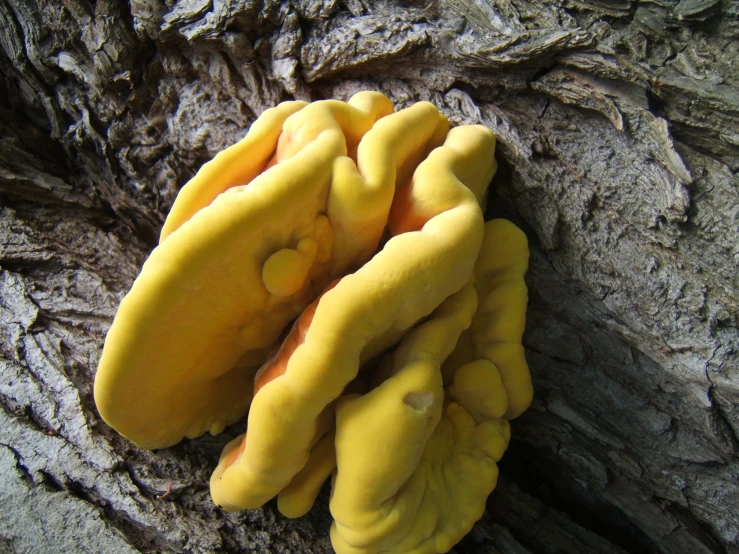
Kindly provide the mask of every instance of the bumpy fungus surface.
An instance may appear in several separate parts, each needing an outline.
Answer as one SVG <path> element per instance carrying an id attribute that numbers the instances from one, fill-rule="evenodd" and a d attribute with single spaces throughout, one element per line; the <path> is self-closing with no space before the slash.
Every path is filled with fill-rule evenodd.
<path id="1" fill-rule="evenodd" d="M 491 345 L 508 344 L 516 339 L 520 342 L 523 329 L 518 327 L 519 313 L 526 306 L 526 289 L 523 278 L 528 262 L 528 250 L 524 234 L 506 220 L 487 222 L 483 247 L 474 272 L 479 306 L 470 326 L 468 319 L 462 328 L 442 324 L 447 300 L 431 320 L 407 334 L 393 356 L 392 375 L 365 396 L 341 399 L 336 411 L 336 445 L 337 467 L 330 505 L 335 521 L 330 535 L 337 554 L 414 553 L 445 553 L 467 533 L 484 512 L 486 499 L 497 483 L 497 462 L 502 457 L 511 436 L 506 416 L 510 401 L 520 407 L 525 401 L 518 383 L 528 380 L 528 369 L 522 356 L 511 363 L 511 357 L 496 358 L 508 363 L 509 382 L 517 385 L 509 390 L 496 365 L 490 359 Z M 444 389 L 440 367 L 458 344 L 445 369 L 452 383 Z M 457 340 L 466 327 L 472 343 Z M 469 313 L 458 303 L 457 313 Z M 461 359 L 470 360 L 458 366 Z"/>
<path id="2" fill-rule="evenodd" d="M 106 340 L 95 383 L 95 399 L 102 418 L 131 441 L 144 448 L 162 448 L 210 430 L 214 434 L 245 415 L 251 399 L 249 392 L 255 372 L 284 328 L 333 278 L 366 261 L 381 239 L 394 192 L 396 172 L 401 173 L 424 151 L 442 140 L 448 125 L 431 104 L 419 104 L 392 116 L 392 104 L 379 93 L 359 93 L 348 102 L 326 101 L 310 104 L 288 103 L 265 113 L 268 125 L 255 124 L 257 140 L 250 133 L 242 142 L 221 153 L 181 190 L 165 225 L 159 246 L 152 252 L 128 295 L 122 302 Z M 346 153 L 356 150 L 356 163 Z M 260 146 L 254 155 L 251 148 L 256 141 Z M 281 135 L 272 128 L 281 124 Z"/>
<path id="3" fill-rule="evenodd" d="M 469 279 L 482 241 L 483 219 L 475 196 L 456 175 L 460 172 L 473 183 L 475 179 L 490 179 L 491 163 L 484 161 L 493 143 L 492 133 L 481 127 L 459 127 L 450 132 L 443 146 L 436 149 L 418 166 L 409 185 L 398 191 L 408 197 L 403 217 L 397 214 L 390 228 L 392 237 L 374 257 L 355 272 L 344 277 L 317 300 L 309 323 L 301 317 L 285 343 L 297 346 L 293 349 L 283 348 L 271 363 L 280 363 L 283 372 L 262 386 L 258 378 L 259 393 L 255 395 L 249 414 L 248 433 L 240 452 L 235 458 L 226 452 L 211 481 L 211 492 L 215 502 L 229 510 L 259 507 L 283 489 L 307 462 L 313 439 L 321 433 L 317 423 L 321 415 L 357 375 L 360 365 L 395 343 L 418 321 L 427 315 L 446 298 L 460 290 Z M 483 167 L 473 172 L 463 172 L 471 158 Z M 274 413 L 282 414 L 278 423 Z"/>
<path id="4" fill-rule="evenodd" d="M 397 112 L 384 95 L 365 91 L 348 101 L 287 102 L 262 114 L 242 141 L 217 155 L 181 190 L 162 230 L 160 241 L 121 306 L 106 340 L 95 384 L 95 399 L 103 420 L 142 448 L 162 448 L 209 431 L 216 434 L 248 413 L 247 433 L 227 444 L 210 482 L 214 502 L 228 510 L 258 507 L 277 495 L 279 510 L 293 518 L 309 511 L 324 481 L 333 474 L 331 539 L 338 554 L 393 552 L 432 553 L 448 551 L 482 514 L 510 434 L 507 420 L 520 414 L 531 402 L 532 388 L 521 344 L 526 305 L 525 273 L 528 257 L 524 235 L 502 219 L 484 225 L 481 207 L 495 169 L 493 133 L 481 126 L 450 127 L 434 105 L 423 102 Z"/>

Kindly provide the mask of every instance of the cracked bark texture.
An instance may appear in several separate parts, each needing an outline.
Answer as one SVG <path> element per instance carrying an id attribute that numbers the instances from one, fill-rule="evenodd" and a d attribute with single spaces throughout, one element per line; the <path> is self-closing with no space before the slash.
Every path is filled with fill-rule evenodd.
<path id="1" fill-rule="evenodd" d="M 97 416 L 90 389 L 104 337 L 118 304 L 148 253 L 179 187 L 219 150 L 237 141 L 260 112 L 284 99 L 347 98 L 358 89 L 382 90 L 400 107 L 430 99 L 456 123 L 482 123 L 497 132 L 499 165 L 487 216 L 507 216 L 526 229 L 531 242 L 530 301 L 525 344 L 537 392 L 533 407 L 513 424 L 513 438 L 485 516 L 454 553 L 585 553 L 714 554 L 739 552 L 739 377 L 737 358 L 739 311 L 739 3 L 727 0 L 431 0 L 423 2 L 195 0 L 97 0 L 0 0 L 0 515 L 0 552 L 196 552 L 331 553 L 326 491 L 308 517 L 287 521 L 272 506 L 229 515 L 210 503 L 207 482 L 222 447 L 241 427 L 156 452 L 140 451 L 111 431 Z"/>

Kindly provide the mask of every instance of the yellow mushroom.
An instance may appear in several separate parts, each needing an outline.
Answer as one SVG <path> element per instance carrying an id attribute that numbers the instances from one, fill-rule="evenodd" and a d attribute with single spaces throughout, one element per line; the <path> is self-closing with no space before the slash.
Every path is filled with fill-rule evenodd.
<path id="1" fill-rule="evenodd" d="M 332 490 L 331 509 L 343 534 L 352 536 L 354 519 L 363 522 L 356 528 L 361 536 L 348 539 L 352 543 L 398 542 L 396 530 L 411 526 L 416 512 L 407 509 L 385 510 L 382 505 L 397 495 L 399 485 L 407 482 L 415 472 L 426 446 L 442 416 L 443 392 L 440 367 L 442 362 L 452 351 L 461 332 L 469 326 L 477 304 L 477 298 L 472 286 L 468 285 L 461 291 L 445 300 L 427 320 L 412 330 L 403 338 L 394 354 L 387 357 L 388 377 L 369 393 L 342 398 L 337 405 L 336 442 L 338 468 Z"/>
<path id="2" fill-rule="evenodd" d="M 284 515 L 292 518 L 304 516 L 312 507 L 323 485 L 335 470 L 336 465 L 335 442 L 335 433 L 333 427 L 329 433 L 325 434 L 315 446 L 311 448 L 309 459 L 302 469 L 297 473 L 286 487 L 278 493 L 278 509 Z M 333 418 L 333 410 L 330 414 Z"/>
<path id="3" fill-rule="evenodd" d="M 284 328 L 336 276 L 363 264 L 378 247 L 395 190 L 395 176 L 411 170 L 420 153 L 441 142 L 449 124 L 432 105 L 424 102 L 394 115 L 389 100 L 379 93 L 358 93 L 347 103 L 330 100 L 306 104 L 292 102 L 266 112 L 243 141 L 220 154 L 183 188 L 163 229 L 161 244 L 152 252 L 128 295 L 124 298 L 106 340 L 95 381 L 95 400 L 101 415 L 108 424 L 142 448 L 162 448 L 209 431 L 215 434 L 244 415 L 250 406 L 253 375 Z"/>
<path id="4" fill-rule="evenodd" d="M 486 224 L 484 243 L 475 269 L 479 308 L 467 332 L 473 339 L 475 346 L 461 340 L 445 366 L 451 381 L 442 404 L 440 361 L 450 351 L 439 347 L 441 337 L 420 334 L 423 325 L 406 336 L 394 356 L 395 372 L 368 394 L 341 400 L 336 409 L 336 449 L 337 465 L 330 506 L 335 521 L 330 534 L 336 554 L 435 554 L 449 551 L 484 513 L 487 497 L 496 485 L 498 473 L 496 462 L 502 457 L 510 437 L 510 427 L 503 415 L 508 411 L 508 395 L 495 365 L 483 356 L 459 366 L 451 361 L 498 353 L 489 349 L 498 344 L 512 345 L 516 332 L 519 345 L 521 337 L 517 323 L 525 309 L 525 287 L 523 279 L 528 257 L 525 235 L 508 221 L 498 220 Z M 518 386 L 510 396 L 522 407 L 522 373 L 528 373 L 522 354 L 509 369 L 508 382 Z M 434 400 L 426 402 L 408 402 L 408 398 Z"/>
<path id="5" fill-rule="evenodd" d="M 268 109 L 254 122 L 245 138 L 238 143 L 217 154 L 214 159 L 203 165 L 196 175 L 179 191 L 175 202 L 168 215 L 160 234 L 160 242 L 177 229 L 199 211 L 210 204 L 223 192 L 234 187 L 246 185 L 263 172 L 274 153 L 286 119 L 306 106 L 306 102 L 298 101 L 282 102 L 278 107 Z"/>
<path id="6" fill-rule="evenodd" d="M 480 125 L 449 129 L 447 119 L 424 101 L 397 113 L 383 94 L 366 92 L 348 101 L 287 102 L 262 114 L 242 141 L 216 156 L 181 190 L 162 230 L 160 240 L 122 304 L 106 340 L 95 383 L 95 401 L 104 420 L 139 446 L 158 449 L 209 431 L 214 435 L 249 412 L 248 432 L 227 444 L 211 480 L 212 499 L 227 510 L 256 508 L 277 495 L 279 510 L 292 518 L 308 512 L 325 480 L 333 473 L 331 540 L 338 554 L 440 553 L 449 550 L 482 515 L 510 434 L 508 420 L 520 414 L 532 400 L 531 382 L 521 344 L 527 297 L 523 277 L 529 261 L 525 235 L 502 219 L 484 225 L 480 207 L 495 169 L 493 133 Z M 381 360 L 379 367 L 359 373 L 369 360 Z M 277 341 L 292 319 L 294 323 L 280 346 Z"/>
<path id="7" fill-rule="evenodd" d="M 493 160 L 494 136 L 485 127 L 460 127 L 449 132 L 443 146 L 435 149 L 420 163 L 408 185 L 400 188 L 393 203 L 389 226 L 393 236 L 373 258 L 355 272 L 344 277 L 318 299 L 297 322 L 278 355 L 258 376 L 256 393 L 249 413 L 248 432 L 240 444 L 227 446 L 211 479 L 211 494 L 217 504 L 229 510 L 259 507 L 280 492 L 307 463 L 319 420 L 356 376 L 361 365 L 394 344 L 422 318 L 427 316 L 445 299 L 460 290 L 469 279 L 482 241 L 483 219 L 476 197 L 457 175 L 461 175 L 472 181 L 490 179 Z M 403 210 L 395 209 L 403 197 Z M 468 164 L 475 164 L 476 170 L 470 171 Z"/>
<path id="8" fill-rule="evenodd" d="M 465 399 L 465 403 L 480 417 L 504 417 L 509 420 L 518 416 L 527 409 L 533 399 L 533 387 L 522 344 L 528 295 L 524 277 L 528 267 L 528 246 L 525 234 L 511 222 L 503 219 L 487 222 L 484 241 L 475 268 L 475 287 L 481 300 L 472 325 L 460 338 L 458 346 L 443 367 L 445 385 L 455 381 L 449 392 L 457 400 Z M 503 401 L 500 395 L 505 395 L 505 409 L 500 412 Z"/>
<path id="9" fill-rule="evenodd" d="M 308 461 L 287 486 L 280 491 L 277 497 L 277 505 L 280 512 L 287 517 L 294 518 L 303 516 L 310 510 L 316 499 L 322 486 L 334 471 L 336 466 L 335 449 L 335 430 L 333 426 L 335 420 L 334 405 L 332 404 L 321 414 L 330 421 L 330 428 L 327 432 L 324 426 L 319 425 L 317 436 L 321 438 L 310 450 Z M 370 390 L 372 381 L 384 371 L 381 364 L 376 363 L 379 359 L 364 365 L 361 369 L 359 375 L 344 389 L 342 398 L 348 395 L 363 394 Z"/>

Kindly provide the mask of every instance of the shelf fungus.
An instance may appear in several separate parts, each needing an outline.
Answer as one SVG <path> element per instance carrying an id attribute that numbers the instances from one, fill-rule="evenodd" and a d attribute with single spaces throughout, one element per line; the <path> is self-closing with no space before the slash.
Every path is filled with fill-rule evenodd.
<path id="1" fill-rule="evenodd" d="M 337 404 L 335 442 L 337 465 L 330 505 L 335 521 L 331 530 L 331 541 L 338 554 L 414 553 L 440 553 L 449 551 L 483 515 L 487 498 L 497 484 L 498 462 L 509 444 L 510 428 L 506 417 L 531 400 L 530 376 L 522 351 L 513 347 L 520 343 L 523 330 L 521 313 L 526 311 L 527 294 L 523 279 L 529 259 L 525 235 L 512 224 L 502 219 L 486 223 L 483 245 L 475 269 L 472 302 L 453 296 L 445 301 L 429 320 L 408 333 L 386 363 L 390 369 L 380 384 L 364 396 L 345 396 Z M 465 322 L 463 327 L 446 321 Z"/>
<path id="2" fill-rule="evenodd" d="M 446 119 L 431 103 L 422 102 L 397 112 L 382 93 L 362 92 L 344 101 L 286 102 L 262 114 L 242 141 L 218 154 L 181 190 L 164 225 L 159 242 L 120 307 L 107 337 L 95 382 L 95 400 L 104 421 L 142 448 L 163 448 L 210 431 L 213 435 L 248 415 L 245 433 L 227 444 L 210 482 L 212 499 L 225 510 L 255 509 L 276 496 L 281 513 L 295 518 L 309 511 L 323 483 L 332 477 L 332 543 L 339 554 L 394 552 L 437 553 L 448 551 L 479 519 L 497 478 L 497 463 L 509 442 L 509 420 L 523 412 L 531 401 L 532 387 L 521 344 L 527 299 L 523 278 L 529 257 L 524 235 L 503 219 L 484 223 L 481 205 L 496 169 L 494 135 L 482 125 L 450 128 Z"/>

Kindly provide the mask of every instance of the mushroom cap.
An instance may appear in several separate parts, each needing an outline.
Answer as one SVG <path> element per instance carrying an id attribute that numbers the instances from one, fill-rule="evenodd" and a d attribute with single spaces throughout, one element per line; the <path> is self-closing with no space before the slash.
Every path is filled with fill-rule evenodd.
<path id="1" fill-rule="evenodd" d="M 397 349 L 395 356 L 384 355 L 379 364 L 371 364 L 379 367 L 363 368 L 361 373 L 346 389 L 338 401 L 339 405 L 347 399 L 365 394 L 373 382 L 380 384 L 400 370 L 398 363 L 408 363 L 412 359 L 419 362 L 419 370 L 431 372 L 431 382 L 439 382 L 439 364 L 451 351 L 461 331 L 468 327 L 477 305 L 477 299 L 472 285 L 468 284 L 459 292 L 446 299 L 430 316 L 428 320 L 411 330 L 412 337 L 404 337 Z M 309 461 L 278 495 L 278 510 L 288 517 L 299 517 L 307 513 L 312 506 L 323 484 L 336 468 L 335 437 L 334 427 L 311 449 Z M 439 404 L 441 397 L 416 391 L 404 398 L 404 402 L 415 410 L 426 411 L 432 403 Z M 334 410 L 330 409 L 332 424 L 335 418 Z"/>
<path id="2" fill-rule="evenodd" d="M 387 355 L 389 376 L 368 394 L 347 396 L 340 399 L 336 408 L 336 441 L 337 471 L 332 488 L 331 509 L 337 525 L 352 544 L 372 544 L 397 541 L 395 530 L 411 525 L 414 514 L 406 510 L 401 513 L 391 509 L 399 487 L 413 476 L 424 453 L 426 445 L 441 418 L 444 398 L 440 367 L 442 362 L 452 351 L 461 332 L 469 326 L 477 304 L 474 288 L 469 284 L 459 292 L 446 299 L 427 319 L 412 330 L 401 341 L 393 355 Z"/>
<path id="3" fill-rule="evenodd" d="M 478 406 L 473 411 L 481 417 L 504 417 L 509 420 L 519 416 L 529 407 L 533 397 L 533 387 L 522 344 L 528 295 L 524 277 L 528 267 L 529 252 L 526 236 L 517 226 L 505 219 L 497 219 L 486 223 L 483 243 L 475 268 L 475 287 L 481 302 L 471 325 L 460 338 L 458 346 L 443 367 L 445 384 L 456 381 L 450 392 L 459 401 L 466 396 L 465 406 Z M 504 391 L 506 398 L 504 413 L 497 413 L 502 401 L 492 399 Z M 502 381 L 503 391 L 497 385 Z M 488 409 L 481 406 L 485 403 L 489 404 Z"/>
<path id="4" fill-rule="evenodd" d="M 311 439 L 316 436 L 316 421 L 342 393 L 347 384 L 355 378 L 361 365 L 394 344 L 417 322 L 431 313 L 443 300 L 460 290 L 469 279 L 482 240 L 483 218 L 476 197 L 456 175 L 467 175 L 466 164 L 473 161 L 485 169 L 473 174 L 488 175 L 494 160 L 489 147 L 495 143 L 492 133 L 484 128 L 469 127 L 450 130 L 443 146 L 433 150 L 417 168 L 410 183 L 397 194 L 406 194 L 407 220 L 399 213 L 392 214 L 390 228 L 405 231 L 393 236 L 373 258 L 355 272 L 344 277 L 318 300 L 310 321 L 298 321 L 293 332 L 301 334 L 300 340 L 286 339 L 292 346 L 277 356 L 282 369 L 275 375 L 268 370 L 271 380 L 265 384 L 259 384 L 249 413 L 248 432 L 242 452 L 230 458 L 227 449 L 211 479 L 211 494 L 217 504 L 231 511 L 261 506 L 286 486 L 308 461 Z"/>
<path id="5" fill-rule="evenodd" d="M 333 473 L 331 539 L 337 554 L 439 553 L 448 551 L 484 513 L 486 499 L 497 482 L 497 465 L 510 439 L 509 420 L 526 410 L 534 394 L 521 343 L 528 295 L 523 278 L 529 262 L 525 235 L 503 219 L 483 224 L 481 208 L 496 167 L 494 135 L 482 125 L 449 129 L 447 119 L 426 101 L 394 114 L 391 102 L 380 93 L 364 92 L 348 101 L 287 102 L 262 114 L 243 140 L 209 161 L 180 192 L 162 230 L 160 240 L 119 309 L 106 341 L 95 382 L 95 401 L 104 420 L 140 447 L 161 448 L 208 431 L 215 435 L 249 411 L 248 432 L 227 444 L 211 480 L 211 495 L 226 510 L 256 508 L 278 494 L 279 511 L 293 518 L 308 512 L 325 480 Z M 378 369 L 357 374 L 364 363 L 381 360 Z M 277 339 L 297 316 L 283 343 L 274 351 Z M 396 344 L 393 354 L 379 355 Z"/>
<path id="6" fill-rule="evenodd" d="M 311 509 L 323 485 L 333 472 L 336 466 L 335 441 L 335 433 L 333 428 L 328 434 L 324 435 L 318 443 L 311 449 L 308 461 L 289 483 L 278 495 L 278 510 L 287 517 L 294 518 L 303 516 Z"/>
<path id="7" fill-rule="evenodd" d="M 266 110 L 262 114 L 251 126 L 247 135 L 236 144 L 218 153 L 213 159 L 202 166 L 198 172 L 179 192 L 160 233 L 161 242 L 199 211 L 212 203 L 224 191 L 237 186 L 249 183 L 264 171 L 269 160 L 273 156 L 286 119 L 306 106 L 306 101 L 288 101 Z"/>
<path id="8" fill-rule="evenodd" d="M 497 484 L 497 464 L 506 449 L 510 436 L 510 426 L 505 419 L 489 420 L 479 423 L 458 403 L 443 401 L 441 416 L 430 437 L 424 437 L 426 430 L 402 420 L 403 396 L 408 394 L 399 382 L 389 382 L 384 395 L 370 398 L 365 405 L 342 404 L 337 414 L 337 470 L 330 505 L 334 521 L 331 530 L 331 542 L 337 554 L 374 554 L 378 553 L 431 554 L 449 551 L 484 514 L 487 497 Z M 378 410 L 392 405 L 393 420 Z M 388 435 L 387 428 L 396 430 Z M 383 494 L 373 494 L 378 488 Z"/>
<path id="9" fill-rule="evenodd" d="M 393 111 L 388 99 L 378 93 L 359 93 L 347 103 L 330 100 L 307 105 L 293 103 L 270 110 L 255 125 L 256 141 L 250 132 L 243 141 L 221 153 L 182 189 L 162 234 L 162 243 L 152 252 L 128 295 L 124 298 L 107 337 L 95 381 L 95 400 L 101 415 L 108 424 L 142 448 L 162 448 L 209 431 L 216 434 L 248 411 L 253 375 L 284 328 L 336 276 L 365 261 L 378 245 L 392 200 L 395 174 L 415 155 L 414 145 L 432 142 L 446 124 L 430 104 L 418 106 L 396 122 L 414 131 L 413 138 L 382 141 L 398 131 L 381 124 L 365 150 L 356 147 L 377 121 Z M 347 236 L 348 221 L 360 221 L 363 232 Z M 367 159 L 379 155 L 387 164 L 380 173 Z M 345 154 L 352 148 L 357 149 L 357 164 Z M 362 170 L 367 166 L 370 177 L 364 180 Z"/>
<path id="10" fill-rule="evenodd" d="M 301 517 L 309 511 L 317 498 L 322 486 L 336 468 L 335 449 L 335 430 L 334 426 L 335 418 L 334 405 L 332 404 L 323 412 L 329 419 L 330 429 L 326 432 L 320 424 L 317 436 L 321 436 L 320 440 L 310 450 L 308 461 L 287 486 L 280 491 L 277 497 L 277 505 L 280 512 L 284 515 L 291 518 Z M 342 396 L 364 394 L 372 387 L 372 381 L 383 374 L 390 375 L 390 368 L 386 369 L 382 367 L 385 360 L 391 361 L 389 356 L 375 358 L 363 366 L 358 376 L 345 387 Z M 265 378 L 257 378 L 257 383 L 268 382 Z"/>
<path id="11" fill-rule="evenodd" d="M 404 404 L 412 390 L 416 396 L 432 378 L 441 381 L 441 371 L 429 371 L 425 382 L 418 380 L 419 364 L 402 356 L 409 348 L 424 352 L 428 350 L 413 331 L 405 338 L 395 355 L 395 365 L 402 368 L 367 395 L 339 401 L 336 411 L 336 448 L 337 468 L 330 505 L 335 522 L 331 530 L 331 540 L 337 554 L 430 554 L 446 552 L 468 532 L 484 512 L 487 497 L 496 485 L 498 473 L 496 462 L 502 457 L 510 437 L 510 427 L 504 416 L 508 411 L 508 393 L 504 387 L 505 380 L 493 362 L 481 355 L 490 353 L 484 342 L 471 347 L 469 340 L 460 340 L 445 364 L 449 384 L 440 414 L 410 412 Z M 519 328 L 511 330 L 504 323 L 517 320 L 521 304 L 520 288 L 528 254 L 525 235 L 504 219 L 486 223 L 483 247 L 475 268 L 475 288 L 480 296 L 478 309 L 463 336 L 485 339 L 489 343 L 513 343 L 516 333 L 520 344 Z M 518 387 L 512 396 L 520 393 L 521 373 L 526 361 L 518 358 L 515 374 L 518 379 L 507 379 Z M 423 424 L 423 416 L 429 424 L 439 418 L 431 434 Z"/>

